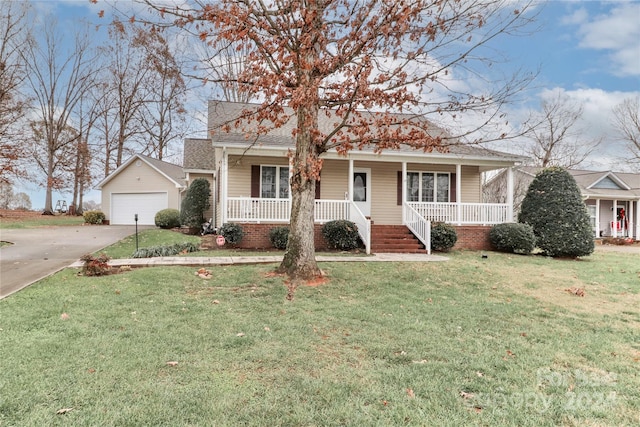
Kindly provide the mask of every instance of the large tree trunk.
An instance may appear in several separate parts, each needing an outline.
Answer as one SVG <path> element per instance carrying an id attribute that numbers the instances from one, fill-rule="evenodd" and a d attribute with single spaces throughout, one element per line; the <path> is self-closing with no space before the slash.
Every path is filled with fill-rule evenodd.
<path id="1" fill-rule="evenodd" d="M 292 281 L 307 280 L 318 277 L 321 273 L 315 258 L 314 219 L 315 191 L 316 176 L 319 172 L 320 161 L 317 148 L 313 141 L 312 134 L 317 128 L 318 108 L 315 106 L 310 108 L 300 107 L 298 111 L 298 133 L 296 139 L 296 150 L 293 155 L 291 185 L 292 201 L 290 219 L 290 229 L 287 247 L 283 260 L 279 267 L 278 271 L 287 274 Z"/>
<path id="2" fill-rule="evenodd" d="M 53 215 L 52 193 L 53 187 L 53 182 L 54 178 L 53 176 L 54 170 L 54 165 L 53 154 L 49 152 L 48 156 L 47 167 L 47 180 L 45 196 L 45 204 L 44 208 L 43 215 Z"/>

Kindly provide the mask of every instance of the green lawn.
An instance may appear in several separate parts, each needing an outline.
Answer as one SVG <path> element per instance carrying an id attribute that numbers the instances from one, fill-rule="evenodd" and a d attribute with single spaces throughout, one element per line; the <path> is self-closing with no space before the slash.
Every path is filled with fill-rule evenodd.
<path id="1" fill-rule="evenodd" d="M 82 225 L 85 219 L 81 216 L 55 215 L 41 215 L 35 214 L 30 216 L 22 218 L 0 218 L 0 229 L 12 229 L 33 228 L 51 226 L 67 226 Z"/>
<path id="2" fill-rule="evenodd" d="M 283 278 L 272 274 L 273 266 L 214 267 L 211 281 L 196 277 L 194 268 L 145 268 L 105 277 L 80 277 L 75 270 L 65 270 L 0 302 L 0 426 L 157 426 L 399 426 L 558 426 L 636 426 L 640 421 L 640 267 L 636 255 L 599 253 L 582 261 L 564 261 L 490 253 L 486 260 L 474 252 L 451 253 L 449 263 L 321 263 L 330 280 L 324 285 L 299 287 L 292 302 L 287 301 Z M 582 298 L 564 290 L 574 287 L 586 290 Z"/>

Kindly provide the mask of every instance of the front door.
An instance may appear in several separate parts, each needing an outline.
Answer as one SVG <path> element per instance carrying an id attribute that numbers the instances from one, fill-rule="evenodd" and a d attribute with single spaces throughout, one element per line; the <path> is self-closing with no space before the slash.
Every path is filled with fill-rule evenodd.
<path id="1" fill-rule="evenodd" d="M 371 213 L 371 197 L 372 193 L 371 188 L 371 169 L 367 168 L 354 168 L 353 178 L 353 200 L 357 206 L 365 216 L 370 217 Z"/>

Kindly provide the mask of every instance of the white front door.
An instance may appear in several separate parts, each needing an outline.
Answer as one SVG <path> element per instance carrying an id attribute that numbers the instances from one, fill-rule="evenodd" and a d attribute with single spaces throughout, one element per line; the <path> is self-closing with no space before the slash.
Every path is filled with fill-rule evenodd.
<path id="1" fill-rule="evenodd" d="M 364 215 L 368 217 L 371 215 L 371 197 L 372 193 L 371 182 L 371 168 L 353 168 L 353 200 Z"/>

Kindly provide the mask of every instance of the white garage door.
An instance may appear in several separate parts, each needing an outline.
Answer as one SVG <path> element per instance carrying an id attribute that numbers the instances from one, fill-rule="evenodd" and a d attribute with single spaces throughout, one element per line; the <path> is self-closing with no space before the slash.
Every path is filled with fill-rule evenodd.
<path id="1" fill-rule="evenodd" d="M 155 214 L 159 211 L 168 207 L 168 194 L 166 193 L 112 193 L 111 204 L 111 215 L 110 224 L 135 224 L 135 214 L 138 214 L 138 224 L 143 225 L 155 225 Z"/>

